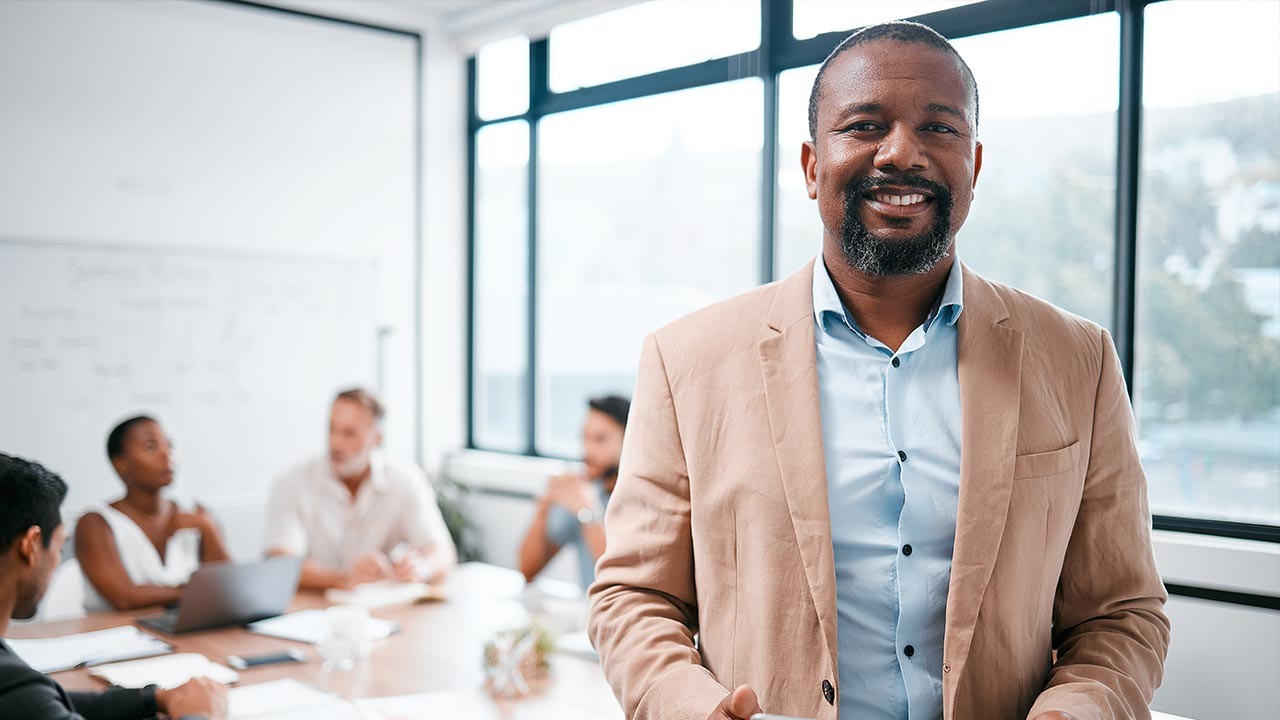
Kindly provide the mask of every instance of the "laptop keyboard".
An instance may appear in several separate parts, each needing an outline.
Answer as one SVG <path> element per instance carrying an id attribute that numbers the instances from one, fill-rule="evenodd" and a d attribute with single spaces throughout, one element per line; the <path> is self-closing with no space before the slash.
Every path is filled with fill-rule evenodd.
<path id="1" fill-rule="evenodd" d="M 145 618 L 139 620 L 139 623 L 165 633 L 174 634 L 177 623 L 178 615 L 177 610 L 171 610 L 162 615 L 153 616 Z"/>

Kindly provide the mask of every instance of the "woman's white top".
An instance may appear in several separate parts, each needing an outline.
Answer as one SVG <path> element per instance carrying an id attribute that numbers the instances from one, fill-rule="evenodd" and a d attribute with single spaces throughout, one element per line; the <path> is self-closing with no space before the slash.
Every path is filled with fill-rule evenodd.
<path id="1" fill-rule="evenodd" d="M 125 514 L 109 505 L 104 504 L 85 511 L 99 514 L 108 524 L 125 571 L 134 584 L 173 587 L 184 585 L 199 565 L 201 532 L 194 528 L 182 528 L 169 538 L 163 560 L 150 540 L 139 526 Z M 115 610 L 97 590 L 86 575 L 84 608 L 88 613 Z"/>

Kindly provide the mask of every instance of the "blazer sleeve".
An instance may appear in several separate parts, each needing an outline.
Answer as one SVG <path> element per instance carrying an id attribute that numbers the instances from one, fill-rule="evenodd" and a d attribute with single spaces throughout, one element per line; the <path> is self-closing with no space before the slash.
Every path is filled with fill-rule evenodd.
<path id="1" fill-rule="evenodd" d="M 644 342 L 622 454 L 619 477 L 606 512 L 606 549 L 599 561 L 590 593 L 591 602 L 590 633 L 607 677 L 628 718 L 635 720 L 704 720 L 728 692 L 703 665 L 693 639 L 698 627 L 690 514 L 689 480 L 667 371 L 657 339 L 651 334 Z"/>
<path id="2" fill-rule="evenodd" d="M 133 689 L 114 688 L 100 693 L 86 692 L 67 693 L 54 680 L 28 666 L 0 641 L 0 716 L 7 717 L 38 718 L 42 720 L 141 720 L 156 716 L 155 688 Z"/>
<path id="3" fill-rule="evenodd" d="M 1100 330 L 1101 365 L 1095 398 L 1090 452 L 1080 507 L 1066 551 L 1053 608 L 1055 661 L 1042 692 L 1029 712 L 1029 719 L 1053 709 L 1068 713 L 1080 720 L 1117 720 L 1150 717 L 1149 705 L 1162 677 L 1170 636 L 1170 623 L 1162 608 L 1168 597 L 1154 562 L 1146 479 L 1137 453 L 1135 424 L 1117 356 L 1109 334 Z"/>
<path id="4" fill-rule="evenodd" d="M 67 692 L 68 697 L 76 714 L 71 717 L 82 717 L 86 720 L 136 720 L 154 717 L 157 713 L 155 698 L 155 685 L 140 689 L 113 688 L 98 692 Z"/>

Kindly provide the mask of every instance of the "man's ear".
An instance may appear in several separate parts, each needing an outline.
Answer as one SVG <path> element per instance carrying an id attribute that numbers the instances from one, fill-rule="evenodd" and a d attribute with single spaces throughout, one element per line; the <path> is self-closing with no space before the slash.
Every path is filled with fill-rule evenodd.
<path id="1" fill-rule="evenodd" d="M 981 142 L 976 142 L 974 164 L 974 170 L 972 182 L 972 187 L 976 188 L 977 181 L 982 167 L 983 153 L 983 146 Z"/>
<path id="2" fill-rule="evenodd" d="M 810 199 L 816 199 L 817 195 L 816 174 L 816 167 L 817 157 L 815 141 L 804 141 L 801 148 L 801 162 L 805 178 L 807 193 Z"/>
<path id="3" fill-rule="evenodd" d="M 24 564 L 28 566 L 33 566 L 36 564 L 39 550 L 42 546 L 42 533 L 39 526 L 31 526 L 19 538 L 17 543 L 18 555 L 18 559 Z"/>
<path id="4" fill-rule="evenodd" d="M 383 434 L 381 429 L 374 429 L 375 436 L 374 447 L 381 447 L 383 442 Z"/>

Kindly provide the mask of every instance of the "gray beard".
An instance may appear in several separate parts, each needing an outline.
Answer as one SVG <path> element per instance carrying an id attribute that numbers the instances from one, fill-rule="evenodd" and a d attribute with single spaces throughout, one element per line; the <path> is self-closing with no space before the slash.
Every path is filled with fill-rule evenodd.
<path id="1" fill-rule="evenodd" d="M 905 239 L 883 240 L 872 236 L 867 230 L 860 217 L 862 193 L 846 192 L 844 221 L 840 233 L 840 245 L 845 258 L 853 268 L 870 277 L 882 277 L 928 273 L 949 255 L 948 250 L 952 242 L 950 227 L 951 198 L 940 195 L 935 198 L 937 218 L 932 228 L 924 234 Z"/>

